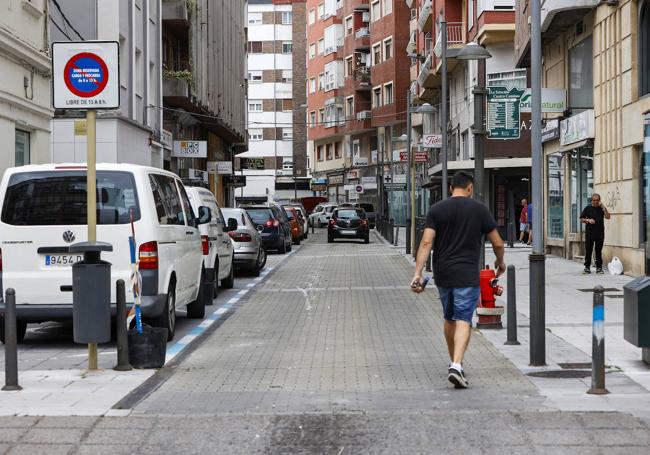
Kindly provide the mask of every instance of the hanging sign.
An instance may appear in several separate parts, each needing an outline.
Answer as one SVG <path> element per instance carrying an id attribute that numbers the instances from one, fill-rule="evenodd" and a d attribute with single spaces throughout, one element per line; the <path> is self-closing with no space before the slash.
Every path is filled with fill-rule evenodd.
<path id="1" fill-rule="evenodd" d="M 172 157 L 189 158 L 207 158 L 207 141 L 196 141 L 186 140 L 184 141 L 173 141 Z"/>
<path id="2" fill-rule="evenodd" d="M 422 136 L 422 148 L 441 148 L 442 140 L 442 134 L 427 134 Z"/>
<path id="3" fill-rule="evenodd" d="M 53 108 L 58 109 L 114 109 L 120 106 L 119 55 L 119 43 L 114 41 L 84 41 L 82 42 L 56 42 L 52 44 L 52 58 Z"/>

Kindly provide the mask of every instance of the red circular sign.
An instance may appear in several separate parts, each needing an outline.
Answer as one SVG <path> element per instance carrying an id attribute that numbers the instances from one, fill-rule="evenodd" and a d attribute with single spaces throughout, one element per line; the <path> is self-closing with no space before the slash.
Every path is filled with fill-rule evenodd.
<path id="1" fill-rule="evenodd" d="M 65 66 L 64 71 L 64 80 L 67 87 L 74 95 L 85 98 L 89 98 L 98 95 L 104 90 L 107 84 L 109 76 L 107 65 L 100 57 L 93 53 L 87 52 L 82 52 L 71 57 Z"/>

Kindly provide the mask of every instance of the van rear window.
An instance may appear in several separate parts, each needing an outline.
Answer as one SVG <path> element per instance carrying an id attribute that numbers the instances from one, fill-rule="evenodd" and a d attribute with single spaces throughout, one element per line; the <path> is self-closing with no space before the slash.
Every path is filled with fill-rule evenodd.
<path id="1" fill-rule="evenodd" d="M 85 225 L 87 221 L 87 205 L 86 174 L 82 171 L 41 171 L 15 174 L 10 178 L 3 204 L 1 218 L 3 223 L 20 226 L 27 225 Z M 140 212 L 134 178 L 129 172 L 97 171 L 97 225 L 126 224 L 130 222 L 130 213 L 132 210 L 134 221 L 140 219 Z"/>

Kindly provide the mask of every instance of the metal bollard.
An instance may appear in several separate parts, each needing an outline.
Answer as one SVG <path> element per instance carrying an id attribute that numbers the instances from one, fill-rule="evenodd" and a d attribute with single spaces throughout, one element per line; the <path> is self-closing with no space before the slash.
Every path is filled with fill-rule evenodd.
<path id="1" fill-rule="evenodd" d="M 517 339 L 517 327 L 516 304 L 516 291 L 515 272 L 515 268 L 512 264 L 507 267 L 507 341 L 503 344 L 508 345 L 520 345 Z"/>
<path id="2" fill-rule="evenodd" d="M 314 234 L 315 234 L 315 222 L 312 221 L 311 226 L 311 233 Z"/>
<path id="3" fill-rule="evenodd" d="M 128 357 L 128 336 L 126 324 L 126 319 L 127 315 L 126 308 L 126 297 L 125 284 L 124 280 L 118 280 L 116 284 L 116 325 L 117 347 L 117 364 L 113 369 L 117 371 L 128 371 L 132 370 Z"/>
<path id="4" fill-rule="evenodd" d="M 394 240 L 393 245 L 396 246 L 398 246 L 399 234 L 399 226 L 396 226 L 394 230 L 394 236 L 393 234 Z"/>
<path id="5" fill-rule="evenodd" d="M 18 383 L 17 345 L 17 328 L 16 311 L 15 290 L 11 288 L 6 290 L 4 322 L 5 326 L 5 384 L 2 388 L 3 391 L 13 391 L 22 390 Z"/>
<path id="6" fill-rule="evenodd" d="M 604 304 L 604 288 L 599 285 L 594 288 L 593 295 L 593 311 L 592 334 L 592 373 L 591 388 L 586 392 L 589 394 L 608 394 L 609 392 L 605 387 L 605 347 Z"/>
<path id="7" fill-rule="evenodd" d="M 389 225 L 388 234 L 389 238 L 387 239 L 389 243 L 393 243 L 394 237 L 394 233 L 395 223 L 393 218 L 392 217 L 389 221 Z"/>

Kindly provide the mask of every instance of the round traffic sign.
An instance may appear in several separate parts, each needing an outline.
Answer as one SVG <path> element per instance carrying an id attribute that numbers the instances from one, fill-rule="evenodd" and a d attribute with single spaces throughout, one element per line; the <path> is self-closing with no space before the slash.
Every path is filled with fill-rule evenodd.
<path id="1" fill-rule="evenodd" d="M 363 185 L 356 185 L 355 188 L 356 193 L 362 193 L 364 192 L 364 188 Z"/>
<path id="2" fill-rule="evenodd" d="M 101 93 L 107 85 L 109 74 L 107 66 L 103 59 L 91 52 L 81 52 L 70 58 L 64 68 L 64 80 L 67 87 L 74 95 L 85 98 L 93 97 Z"/>

